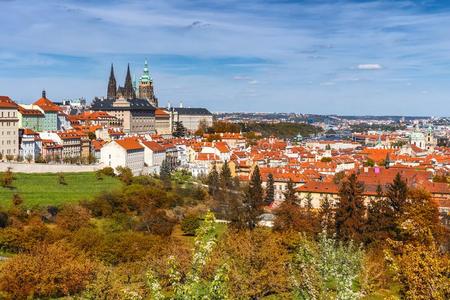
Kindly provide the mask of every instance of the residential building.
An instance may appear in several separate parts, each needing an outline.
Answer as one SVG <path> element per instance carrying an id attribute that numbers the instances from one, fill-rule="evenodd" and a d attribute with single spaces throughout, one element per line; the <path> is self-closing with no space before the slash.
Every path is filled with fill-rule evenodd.
<path id="1" fill-rule="evenodd" d="M 0 152 L 3 157 L 16 157 L 19 153 L 19 141 L 18 126 L 19 122 L 18 115 L 18 105 L 7 96 L 0 96 Z"/>
<path id="2" fill-rule="evenodd" d="M 28 109 L 20 105 L 18 106 L 19 128 L 26 128 L 30 129 L 34 131 L 42 131 L 43 129 L 44 122 L 45 116 L 39 109 Z"/>
<path id="3" fill-rule="evenodd" d="M 144 147 L 140 144 L 138 140 L 134 138 L 124 138 L 126 139 L 112 141 L 104 145 L 101 149 L 100 157 L 100 161 L 107 166 L 111 167 L 115 169 L 120 166 L 130 168 L 133 174 L 137 175 L 141 174 L 144 170 Z"/>
<path id="4" fill-rule="evenodd" d="M 30 129 L 27 128 L 23 129 L 19 129 L 19 154 L 26 160 L 34 161 L 41 156 L 42 150 L 42 141 L 38 133 Z"/>
<path id="5" fill-rule="evenodd" d="M 154 141 L 147 141 L 143 140 L 145 141 L 141 141 L 142 146 L 144 146 L 144 161 L 146 165 L 148 168 L 148 173 L 153 174 L 159 174 L 162 163 L 166 156 L 166 152 L 164 147 Z"/>

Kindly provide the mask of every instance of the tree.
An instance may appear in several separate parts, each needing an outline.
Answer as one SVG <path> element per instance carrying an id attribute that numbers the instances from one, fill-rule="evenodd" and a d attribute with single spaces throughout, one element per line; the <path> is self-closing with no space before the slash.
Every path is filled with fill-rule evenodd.
<path id="1" fill-rule="evenodd" d="M 171 166 L 169 161 L 166 156 L 162 162 L 160 169 L 160 178 L 164 184 L 164 185 L 168 190 L 171 186 L 171 173 L 172 171 Z"/>
<path id="2" fill-rule="evenodd" d="M 216 167 L 215 164 L 208 175 L 207 181 L 208 187 L 208 192 L 211 196 L 215 197 L 219 191 L 220 190 L 219 175 Z"/>
<path id="3" fill-rule="evenodd" d="M 190 236 L 195 236 L 197 230 L 200 226 L 201 224 L 201 220 L 197 214 L 192 214 L 192 213 L 184 217 L 181 223 L 181 228 L 184 234 Z"/>
<path id="4" fill-rule="evenodd" d="M 91 216 L 90 212 L 85 208 L 79 205 L 75 204 L 66 204 L 58 213 L 56 217 L 56 224 L 60 227 L 67 230 L 71 231 L 75 231 L 83 227 L 88 226 Z"/>
<path id="5" fill-rule="evenodd" d="M 230 299 L 262 299 L 269 298 L 280 299 L 274 295 L 280 295 L 289 291 L 289 278 L 286 266 L 291 258 L 285 245 L 284 234 L 272 231 L 265 228 L 256 228 L 255 230 L 235 231 L 229 231 L 225 233 L 218 248 L 217 255 L 219 261 L 228 261 L 230 266 L 229 277 Z"/>
<path id="6" fill-rule="evenodd" d="M 21 196 L 17 193 L 14 193 L 13 195 L 12 202 L 14 207 L 18 207 L 22 205 L 23 204 L 23 200 Z"/>
<path id="7" fill-rule="evenodd" d="M 12 168 L 8 167 L 6 171 L 1 175 L 3 175 L 1 179 L 2 185 L 4 187 L 8 188 L 12 188 L 12 184 L 14 179 L 14 176 L 12 170 L 11 172 Z"/>
<path id="8" fill-rule="evenodd" d="M 269 172 L 267 179 L 266 189 L 266 193 L 264 201 L 265 206 L 266 205 L 270 205 L 273 203 L 274 199 L 274 190 L 275 192 L 274 183 L 274 179 L 272 174 L 270 173 Z"/>
<path id="9" fill-rule="evenodd" d="M 186 129 L 181 121 L 176 121 L 174 124 L 175 127 L 173 132 L 172 135 L 178 138 L 187 136 L 186 135 L 187 129 Z"/>
<path id="10" fill-rule="evenodd" d="M 450 299 L 450 282 L 449 278 L 450 266 L 450 261 L 447 254 L 442 254 L 437 246 L 433 242 L 427 245 L 419 243 L 393 243 L 392 248 L 386 251 L 386 258 L 396 278 L 401 284 L 400 294 L 406 299 Z"/>
<path id="11" fill-rule="evenodd" d="M 293 204 L 295 204 L 298 200 L 298 196 L 297 198 L 296 192 L 294 188 L 294 184 L 292 180 L 290 178 L 287 184 L 286 190 L 284 193 L 284 197 L 286 202 Z"/>
<path id="12" fill-rule="evenodd" d="M 210 255 L 217 243 L 217 233 L 214 216 L 210 211 L 206 216 L 205 220 L 197 232 L 194 245 L 194 249 L 190 268 L 185 276 L 180 272 L 178 265 L 173 256 L 169 260 L 169 283 L 171 291 L 171 296 L 165 296 L 162 288 L 162 284 L 153 271 L 148 271 L 146 275 L 151 299 L 160 300 L 166 299 L 193 300 L 210 299 L 221 300 L 229 299 L 228 294 L 228 264 L 222 264 L 214 273 L 213 277 L 208 280 L 202 280 L 202 274 L 205 267 L 210 259 Z"/>
<path id="13" fill-rule="evenodd" d="M 400 173 L 397 173 L 392 184 L 389 184 L 387 187 L 386 196 L 389 201 L 389 205 L 393 210 L 395 218 L 402 214 L 407 202 L 408 189 L 405 181 L 401 177 Z"/>
<path id="14" fill-rule="evenodd" d="M 222 188 L 226 190 L 231 189 L 233 189 L 233 182 L 230 169 L 227 161 L 225 159 L 225 161 L 222 166 L 220 176 L 220 184 Z"/>
<path id="15" fill-rule="evenodd" d="M 67 181 L 66 183 L 64 173 L 60 172 L 59 174 L 58 172 L 58 183 L 61 185 L 67 185 Z"/>
<path id="16" fill-rule="evenodd" d="M 329 237 L 330 236 L 334 233 L 334 226 L 335 222 L 334 213 L 333 203 L 329 199 L 328 195 L 325 195 L 321 202 L 318 214 L 318 219 L 320 223 L 322 231 L 326 233 Z"/>
<path id="17" fill-rule="evenodd" d="M 23 253 L 15 255 L 0 265 L 0 291 L 4 292 L 5 298 L 10 299 L 52 298 L 56 298 L 72 295 L 78 293 L 83 290 L 88 283 L 94 279 L 97 266 L 83 254 L 64 243 L 51 244 L 53 245 L 39 244 L 29 253 Z"/>
<path id="18" fill-rule="evenodd" d="M 27 154 L 25 158 L 28 163 L 29 163 L 33 160 L 33 156 L 31 154 Z"/>
<path id="19" fill-rule="evenodd" d="M 244 216 L 246 225 L 250 229 L 254 229 L 257 224 L 257 219 L 261 212 L 261 208 L 263 204 L 263 194 L 262 183 L 259 169 L 256 165 L 252 173 L 250 181 L 245 193 L 243 201 L 245 215 Z"/>
<path id="20" fill-rule="evenodd" d="M 321 233 L 317 245 L 313 240 L 306 238 L 299 244 L 290 268 L 291 272 L 292 283 L 294 290 L 294 299 L 359 299 L 363 294 L 354 287 L 354 283 L 360 273 L 362 265 L 363 251 L 351 242 L 345 244 L 327 236 L 325 233 Z"/>
<path id="21" fill-rule="evenodd" d="M 339 191 L 339 199 L 337 203 L 335 216 L 336 234 L 339 239 L 345 241 L 353 240 L 356 241 L 362 241 L 363 227 L 365 223 L 365 208 L 363 196 L 364 186 L 361 182 L 358 181 L 356 174 L 351 174 L 348 178 L 343 181 Z"/>
<path id="22" fill-rule="evenodd" d="M 118 173 L 118 176 L 121 181 L 127 185 L 129 185 L 132 183 L 133 175 L 133 174 L 130 168 L 126 167 L 118 166 L 116 169 Z"/>

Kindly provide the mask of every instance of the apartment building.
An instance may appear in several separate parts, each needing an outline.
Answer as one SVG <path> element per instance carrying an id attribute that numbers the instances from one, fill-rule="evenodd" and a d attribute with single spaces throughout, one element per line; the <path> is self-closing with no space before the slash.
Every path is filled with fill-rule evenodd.
<path id="1" fill-rule="evenodd" d="M 19 122 L 18 115 L 18 105 L 7 96 L 0 96 L 0 152 L 3 157 L 10 156 L 17 157 L 19 153 L 19 143 L 18 126 Z"/>

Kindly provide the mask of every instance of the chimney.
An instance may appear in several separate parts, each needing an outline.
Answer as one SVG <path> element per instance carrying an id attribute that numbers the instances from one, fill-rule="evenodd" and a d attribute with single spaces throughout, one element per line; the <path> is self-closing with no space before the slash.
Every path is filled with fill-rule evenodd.
<path id="1" fill-rule="evenodd" d="M 46 92 L 44 88 L 42 91 L 42 98 L 46 98 Z"/>

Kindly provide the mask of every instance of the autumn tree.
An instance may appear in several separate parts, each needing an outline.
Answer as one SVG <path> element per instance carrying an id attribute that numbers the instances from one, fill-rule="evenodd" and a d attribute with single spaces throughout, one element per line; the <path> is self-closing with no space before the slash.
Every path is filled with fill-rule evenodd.
<path id="1" fill-rule="evenodd" d="M 8 188 L 12 188 L 12 184 L 14 179 L 14 175 L 12 171 L 12 168 L 8 167 L 6 171 L 2 174 L 1 182 L 3 187 Z"/>
<path id="2" fill-rule="evenodd" d="M 203 280 L 203 272 L 206 265 L 209 261 L 211 257 L 211 253 L 215 248 L 217 241 L 217 231 L 213 214 L 209 212 L 206 215 L 204 222 L 198 230 L 194 245 L 192 260 L 188 271 L 185 275 L 181 272 L 178 264 L 174 257 L 171 257 L 168 262 L 169 266 L 169 288 L 172 296 L 166 296 L 164 292 L 162 283 L 153 270 L 148 271 L 146 275 L 147 278 L 148 288 L 151 298 L 157 300 L 169 299 L 190 300 L 212 299 L 221 300 L 229 299 L 228 294 L 228 265 L 224 263 L 215 270 L 213 276 L 208 280 Z M 137 292 L 132 291 L 131 296 Z"/>
<path id="3" fill-rule="evenodd" d="M 339 192 L 339 198 L 336 206 L 335 221 L 336 234 L 339 239 L 345 241 L 353 240 L 358 241 L 362 240 L 363 229 L 365 222 L 365 208 L 363 196 L 364 186 L 361 182 L 358 181 L 356 174 L 352 174 L 342 182 Z"/>
<path id="4" fill-rule="evenodd" d="M 270 295 L 279 295 L 289 290 L 289 279 L 286 267 L 290 257 L 287 250 L 284 246 L 283 234 L 277 232 L 273 232 L 265 228 L 258 228 L 254 230 L 236 231 L 230 231 L 226 233 L 219 245 L 217 253 L 219 262 L 223 260 L 228 261 L 230 266 L 229 277 L 230 299 L 260 299 Z"/>
<path id="5" fill-rule="evenodd" d="M 127 185 L 129 185 L 132 183 L 133 175 L 133 174 L 130 168 L 120 166 L 116 168 L 116 169 L 118 173 L 118 176 L 121 181 Z"/>
<path id="6" fill-rule="evenodd" d="M 265 193 L 264 204 L 266 205 L 270 205 L 273 203 L 274 199 L 274 194 L 275 190 L 274 183 L 274 179 L 272 173 L 269 173 L 267 177 L 267 181 Z"/>
<path id="7" fill-rule="evenodd" d="M 450 262 L 448 254 L 442 253 L 434 242 L 426 244 L 418 243 L 410 243 L 394 242 L 391 249 L 386 252 L 386 258 L 397 280 L 401 283 L 401 287 L 400 291 L 403 298 L 408 299 L 450 299 L 450 281 L 449 277 L 450 271 Z"/>
<path id="8" fill-rule="evenodd" d="M 212 197 L 216 196 L 220 189 L 219 172 L 218 174 L 216 166 L 213 166 L 213 167 L 209 173 L 207 179 L 208 188 L 208 192 Z"/>
<path id="9" fill-rule="evenodd" d="M 96 265 L 83 254 L 75 250 L 67 244 L 61 243 L 49 245 L 44 244 L 38 246 L 29 253 L 21 253 L 9 259 L 0 265 L 0 291 L 2 291 L 7 299 L 55 298 L 72 295 L 78 293 L 83 290 L 88 283 L 93 280 L 96 272 Z"/>
<path id="10" fill-rule="evenodd" d="M 66 204 L 58 213 L 56 217 L 56 224 L 60 227 L 70 231 L 74 231 L 89 225 L 89 223 L 91 216 L 90 212 L 85 207 L 75 204 Z"/>

